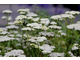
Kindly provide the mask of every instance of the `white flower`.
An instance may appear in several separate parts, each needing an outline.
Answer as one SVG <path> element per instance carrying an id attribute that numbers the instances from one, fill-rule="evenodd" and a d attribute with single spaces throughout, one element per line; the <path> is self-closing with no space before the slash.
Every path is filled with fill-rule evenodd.
<path id="1" fill-rule="evenodd" d="M 37 29 L 42 29 L 42 24 L 34 23 L 29 23 L 31 24 L 28 24 L 26 25 L 34 28 Z"/>
<path id="2" fill-rule="evenodd" d="M 4 35 L 8 33 L 7 31 L 2 31 L 0 34 L 3 34 Z"/>
<path id="3" fill-rule="evenodd" d="M 51 53 L 51 51 L 47 50 L 43 50 L 42 53 L 45 54 Z"/>
<path id="4" fill-rule="evenodd" d="M 10 10 L 5 10 L 1 13 L 7 14 L 11 14 L 13 12 Z"/>
<path id="5" fill-rule="evenodd" d="M 8 25 L 14 25 L 14 22 L 9 22 Z"/>
<path id="6" fill-rule="evenodd" d="M 24 15 L 26 13 L 24 12 L 18 12 L 22 15 Z"/>
<path id="7" fill-rule="evenodd" d="M 31 19 L 32 21 L 33 17 L 32 16 L 28 16 L 27 19 Z"/>
<path id="8" fill-rule="evenodd" d="M 20 56 L 22 57 L 21 55 L 23 55 L 24 54 L 24 51 L 19 49 L 18 50 L 11 50 L 10 52 L 5 53 L 4 57 L 20 57 Z M 24 56 L 23 56 L 24 57 Z"/>
<path id="9" fill-rule="evenodd" d="M 67 28 L 70 29 L 80 30 L 80 24 L 78 23 L 74 24 L 67 25 Z"/>
<path id="10" fill-rule="evenodd" d="M 35 21 L 33 22 L 38 21 L 39 21 L 39 20 L 38 16 L 37 18 L 33 18 L 32 21 Z"/>
<path id="11" fill-rule="evenodd" d="M 30 45 L 30 46 L 34 46 L 35 48 L 39 48 L 39 46 L 33 43 L 31 44 Z"/>
<path id="12" fill-rule="evenodd" d="M 16 12 L 29 12 L 31 10 L 29 9 L 20 9 Z"/>
<path id="13" fill-rule="evenodd" d="M 54 57 L 64 57 L 64 53 L 60 53 L 54 52 L 50 54 L 49 55 L 49 56 Z"/>
<path id="14" fill-rule="evenodd" d="M 50 24 L 49 28 L 53 29 L 51 28 L 56 29 L 62 29 L 62 27 L 61 26 L 51 25 Z"/>
<path id="15" fill-rule="evenodd" d="M 47 44 L 43 44 L 45 45 L 39 46 L 39 49 L 44 50 L 42 52 L 46 54 L 47 53 L 51 53 L 51 51 L 53 51 L 55 47 L 56 46 L 51 46 Z"/>
<path id="16" fill-rule="evenodd" d="M 11 37 L 15 37 L 14 36 L 13 34 L 11 34 L 7 36 Z"/>
<path id="17" fill-rule="evenodd" d="M 41 18 L 40 21 L 41 24 L 48 25 L 50 22 L 48 18 Z"/>
<path id="18" fill-rule="evenodd" d="M 1 30 L 6 31 L 8 30 L 5 28 L 0 27 Z"/>
<path id="19" fill-rule="evenodd" d="M 0 28 L 0 32 L 2 32 L 4 30 Z"/>
<path id="20" fill-rule="evenodd" d="M 61 32 L 63 33 L 60 34 L 66 36 L 66 33 Z"/>
<path id="21" fill-rule="evenodd" d="M 62 32 L 62 30 L 59 30 L 58 33 L 60 33 L 62 35 L 66 36 L 66 33 Z"/>
<path id="22" fill-rule="evenodd" d="M 61 20 L 62 21 L 66 19 L 67 18 L 71 19 L 75 18 L 73 15 L 69 14 L 63 14 L 59 15 L 55 15 L 50 18 L 56 20 Z"/>
<path id="23" fill-rule="evenodd" d="M 7 47 L 6 48 L 7 50 L 11 50 L 13 48 Z"/>
<path id="24" fill-rule="evenodd" d="M 28 41 L 33 42 L 37 42 L 36 37 L 30 37 L 32 38 L 28 39 Z"/>
<path id="25" fill-rule="evenodd" d="M 14 20 L 14 24 L 21 24 L 25 22 L 21 20 L 16 20 L 15 22 Z"/>
<path id="26" fill-rule="evenodd" d="M 20 15 L 16 17 L 15 20 L 22 20 L 27 19 L 27 17 L 23 15 Z"/>
<path id="27" fill-rule="evenodd" d="M 80 24 L 80 21 L 77 21 L 77 24 Z"/>
<path id="28" fill-rule="evenodd" d="M 24 55 L 20 55 L 17 57 L 27 57 Z"/>
<path id="29" fill-rule="evenodd" d="M 18 29 L 19 27 L 14 25 L 10 25 L 10 26 L 5 27 L 8 29 Z"/>
<path id="30" fill-rule="evenodd" d="M 72 50 L 74 50 L 79 49 L 77 45 L 79 44 L 74 44 L 72 48 Z"/>
<path id="31" fill-rule="evenodd" d="M 34 30 L 35 30 L 35 29 L 28 27 L 24 27 L 26 28 L 22 28 L 21 30 L 26 30 L 24 31 L 30 30 L 28 31 Z"/>
<path id="32" fill-rule="evenodd" d="M 42 41 L 46 40 L 48 39 L 46 37 L 38 37 L 36 38 L 38 42 L 44 42 Z"/>
<path id="33" fill-rule="evenodd" d="M 5 16 L 0 17 L 4 20 L 8 17 Z"/>
<path id="34" fill-rule="evenodd" d="M 42 42 L 48 39 L 45 37 L 30 37 L 32 38 L 28 39 L 28 41 L 35 42 Z"/>
<path id="35" fill-rule="evenodd" d="M 53 20 L 50 24 L 54 25 L 58 23 L 55 22 Z"/>
<path id="36" fill-rule="evenodd" d="M 59 15 L 55 15 L 50 17 L 52 18 L 50 19 L 59 20 L 63 20 L 61 16 Z"/>
<path id="37" fill-rule="evenodd" d="M 78 15 L 80 14 L 80 12 L 78 11 L 66 11 L 65 13 L 67 14 Z"/>
<path id="38" fill-rule="evenodd" d="M 9 40 L 14 40 L 14 38 L 11 38 L 7 36 L 3 36 L 0 38 L 0 42 L 11 41 Z"/>
<path id="39" fill-rule="evenodd" d="M 32 12 L 30 12 L 25 16 L 33 16 L 34 17 L 38 16 L 38 15 Z"/>
<path id="40" fill-rule="evenodd" d="M 54 33 L 52 32 L 39 32 L 39 35 L 48 36 L 48 37 L 53 36 L 54 36 Z"/>
<path id="41" fill-rule="evenodd" d="M 22 35 L 20 34 L 15 35 L 18 37 L 22 37 Z"/>
<path id="42" fill-rule="evenodd" d="M 48 27 L 46 26 L 42 26 L 42 30 L 48 30 Z"/>
<path id="43" fill-rule="evenodd" d="M 12 17 L 10 15 L 8 18 L 8 21 L 11 21 L 12 19 Z"/>

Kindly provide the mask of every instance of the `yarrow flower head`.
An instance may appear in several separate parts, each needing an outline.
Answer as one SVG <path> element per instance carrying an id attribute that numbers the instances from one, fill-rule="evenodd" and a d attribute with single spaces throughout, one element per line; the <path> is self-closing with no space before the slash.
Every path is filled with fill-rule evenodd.
<path id="1" fill-rule="evenodd" d="M 31 10 L 27 8 L 28 9 L 20 9 L 16 12 L 29 12 Z"/>
<path id="2" fill-rule="evenodd" d="M 9 40 L 13 40 L 15 39 L 7 36 L 3 36 L 0 38 L 0 42 L 11 41 Z"/>
<path id="3" fill-rule="evenodd" d="M 0 17 L 4 20 L 8 17 L 5 16 Z"/>
<path id="4" fill-rule="evenodd" d="M 62 27 L 61 26 L 51 25 L 50 24 L 49 28 L 54 29 L 62 29 Z"/>
<path id="5" fill-rule="evenodd" d="M 16 17 L 15 20 L 22 20 L 27 19 L 27 17 L 23 15 L 20 15 Z"/>
<path id="6" fill-rule="evenodd" d="M 52 52 L 54 53 L 49 54 L 49 56 L 54 57 L 64 57 L 64 53 Z"/>
<path id="7" fill-rule="evenodd" d="M 14 24 L 23 24 L 24 21 L 16 21 L 18 20 L 14 21 Z"/>
<path id="8" fill-rule="evenodd" d="M 80 12 L 78 11 L 66 11 L 65 13 L 67 14 L 78 15 L 80 14 Z"/>
<path id="9" fill-rule="evenodd" d="M 40 21 L 41 24 L 48 25 L 50 22 L 48 18 L 41 18 Z"/>
<path id="10" fill-rule="evenodd" d="M 63 14 L 59 15 L 55 15 L 51 17 L 51 19 L 58 20 L 62 21 L 68 19 L 69 18 L 70 19 L 74 19 L 75 17 L 71 14 Z"/>
<path id="11" fill-rule="evenodd" d="M 0 28 L 0 32 L 2 32 L 4 30 Z"/>
<path id="12" fill-rule="evenodd" d="M 11 14 L 13 12 L 10 10 L 5 10 L 1 13 L 7 14 Z"/>
<path id="13" fill-rule="evenodd" d="M 25 28 L 20 29 L 23 30 L 27 31 L 28 29 L 28 31 L 35 30 L 35 29 L 29 27 L 25 27 Z"/>
<path id="14" fill-rule="evenodd" d="M 4 57 L 25 57 L 24 52 L 25 51 L 19 49 L 17 50 L 12 50 L 9 52 L 5 53 Z"/>
<path id="15" fill-rule="evenodd" d="M 79 30 L 80 32 L 80 24 L 76 23 L 74 24 L 67 25 L 67 28 L 70 29 Z"/>
<path id="16" fill-rule="evenodd" d="M 55 47 L 56 46 L 51 46 L 47 44 L 43 44 L 45 45 L 39 46 L 39 49 L 44 50 L 42 51 L 44 54 L 51 53 L 51 51 L 53 51 Z"/>

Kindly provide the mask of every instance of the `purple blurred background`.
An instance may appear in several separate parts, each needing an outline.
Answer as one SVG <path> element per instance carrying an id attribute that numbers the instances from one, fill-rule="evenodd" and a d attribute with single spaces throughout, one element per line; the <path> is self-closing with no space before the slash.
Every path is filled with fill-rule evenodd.
<path id="1" fill-rule="evenodd" d="M 35 6 L 34 4 L 14 4 L 16 5 L 12 4 L 6 4 L 8 5 L 4 4 L 0 4 L 0 27 L 3 26 L 5 26 L 6 22 L 7 21 L 2 20 L 1 17 L 5 14 L 2 14 L 2 11 L 5 10 L 9 9 L 12 10 L 13 13 L 11 15 L 13 19 L 12 21 L 14 21 L 16 16 L 19 15 L 17 12 L 18 9 L 28 8 L 32 11 L 34 12 L 35 10 L 39 11 L 44 12 L 50 16 L 58 14 L 61 14 L 65 12 L 65 11 L 74 10 L 78 10 L 79 12 L 80 8 L 80 5 L 77 5 L 73 4 L 75 5 L 70 4 L 72 5 L 68 4 L 67 5 L 61 4 L 40 4 L 36 5 L 36 8 L 37 9 L 34 8 Z M 74 5 L 74 9 L 73 7 Z"/>

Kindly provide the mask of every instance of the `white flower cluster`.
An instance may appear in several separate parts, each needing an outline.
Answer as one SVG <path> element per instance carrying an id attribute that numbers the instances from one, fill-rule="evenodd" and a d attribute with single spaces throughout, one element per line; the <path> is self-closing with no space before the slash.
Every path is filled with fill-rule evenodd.
<path id="1" fill-rule="evenodd" d="M 12 50 L 12 48 L 8 47 L 4 48 L 7 50 Z"/>
<path id="2" fill-rule="evenodd" d="M 78 23 L 73 24 L 67 25 L 68 30 L 69 29 L 80 30 L 80 24 Z"/>
<path id="3" fill-rule="evenodd" d="M 80 14 L 80 12 L 78 11 L 66 11 L 65 13 L 67 14 L 78 15 Z"/>
<path id="4" fill-rule="evenodd" d="M 1 13 L 7 14 L 11 14 L 13 12 L 10 10 L 5 10 Z"/>
<path id="5" fill-rule="evenodd" d="M 0 28 L 0 32 L 2 32 L 4 30 Z"/>
<path id="6" fill-rule="evenodd" d="M 62 32 L 62 30 L 59 30 L 58 33 L 60 33 L 62 35 L 66 36 L 66 33 Z"/>
<path id="7" fill-rule="evenodd" d="M 20 30 L 23 30 L 28 31 L 26 30 L 30 31 L 33 30 L 34 32 L 35 29 L 29 27 L 25 27 Z"/>
<path id="8" fill-rule="evenodd" d="M 55 47 L 56 46 L 51 46 L 47 44 L 43 44 L 45 45 L 39 46 L 39 49 L 43 50 L 42 53 L 47 54 L 47 53 L 51 53 L 51 51 L 53 51 Z"/>
<path id="9" fill-rule="evenodd" d="M 9 22 L 8 25 L 14 25 L 14 22 Z"/>
<path id="10" fill-rule="evenodd" d="M 15 20 L 20 20 L 27 19 L 27 17 L 23 15 L 20 15 L 16 17 Z"/>
<path id="11" fill-rule="evenodd" d="M 46 40 L 47 40 L 47 38 L 43 36 L 44 37 L 32 37 L 29 39 L 28 40 L 28 41 L 35 42 L 42 42 Z"/>
<path id="12" fill-rule="evenodd" d="M 53 21 L 49 24 L 54 25 L 58 24 L 57 23 Z"/>
<path id="13" fill-rule="evenodd" d="M 80 49 L 78 47 L 78 44 L 74 44 L 72 48 L 72 50 Z"/>
<path id="14" fill-rule="evenodd" d="M 30 20 L 34 21 L 32 16 L 28 16 L 27 19 L 32 19 Z"/>
<path id="15" fill-rule="evenodd" d="M 13 40 L 15 39 L 7 36 L 3 36 L 1 37 L 0 38 L 0 42 L 11 41 L 9 40 Z"/>
<path id="16" fill-rule="evenodd" d="M 8 17 L 5 16 L 0 17 L 4 20 Z"/>
<path id="17" fill-rule="evenodd" d="M 0 27 L 1 30 L 6 31 L 7 31 L 7 29 L 2 27 Z"/>
<path id="18" fill-rule="evenodd" d="M 10 25 L 10 26 L 5 27 L 8 29 L 18 29 L 19 27 L 14 25 Z"/>
<path id="19" fill-rule="evenodd" d="M 2 31 L 0 34 L 4 35 L 9 33 L 6 31 Z"/>
<path id="20" fill-rule="evenodd" d="M 25 9 L 20 9 L 16 12 L 29 12 L 31 10 L 27 8 Z"/>
<path id="21" fill-rule="evenodd" d="M 40 21 L 41 24 L 48 25 L 50 22 L 48 18 L 41 18 Z"/>
<path id="22" fill-rule="evenodd" d="M 55 15 L 50 18 L 56 20 L 61 20 L 62 21 L 67 19 L 67 18 L 71 19 L 75 18 L 73 15 L 69 14 L 63 14 L 59 15 Z"/>
<path id="23" fill-rule="evenodd" d="M 17 50 L 12 50 L 9 52 L 5 53 L 4 57 L 25 57 L 24 52 L 25 51 L 19 49 Z"/>
<path id="24" fill-rule="evenodd" d="M 42 26 L 42 30 L 47 30 L 50 29 L 46 26 Z"/>
<path id="25" fill-rule="evenodd" d="M 64 53 L 52 52 L 54 53 L 49 54 L 49 56 L 54 57 L 64 57 Z"/>
<path id="26" fill-rule="evenodd" d="M 20 38 L 21 37 L 23 36 L 20 34 L 15 35 Z"/>
<path id="27" fill-rule="evenodd" d="M 31 43 L 33 44 L 30 44 L 30 46 L 34 46 L 35 48 L 39 48 L 39 46 L 35 44 Z"/>
<path id="28" fill-rule="evenodd" d="M 39 32 L 39 35 L 48 36 L 48 37 L 53 36 L 54 36 L 54 33 L 52 32 Z"/>
<path id="29" fill-rule="evenodd" d="M 31 24 L 27 24 L 27 26 L 37 29 L 42 29 L 42 24 L 34 23 L 29 23 Z"/>
<path id="30" fill-rule="evenodd" d="M 22 15 L 23 15 L 29 12 L 31 10 L 29 9 L 19 9 L 17 12 L 21 14 Z"/>
<path id="31" fill-rule="evenodd" d="M 12 19 L 12 17 L 10 16 L 6 17 L 8 16 L 2 16 L 1 18 L 4 20 L 8 18 L 8 21 L 11 21 Z"/>
<path id="32" fill-rule="evenodd" d="M 61 26 L 51 25 L 50 24 L 49 28 L 54 29 L 62 29 L 62 27 Z"/>
<path id="33" fill-rule="evenodd" d="M 39 21 L 40 18 L 38 17 L 34 18 L 32 18 L 32 21 L 36 22 Z"/>
<path id="34" fill-rule="evenodd" d="M 12 19 L 12 17 L 10 15 L 8 18 L 8 21 L 11 21 Z"/>

